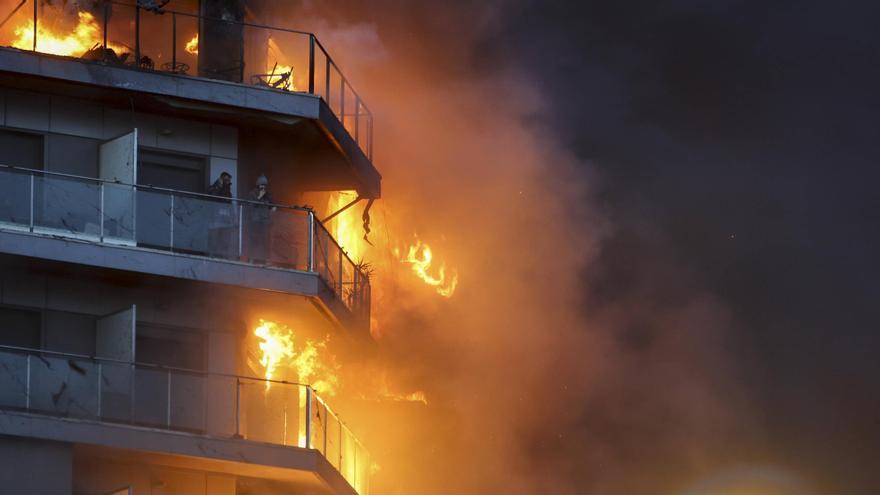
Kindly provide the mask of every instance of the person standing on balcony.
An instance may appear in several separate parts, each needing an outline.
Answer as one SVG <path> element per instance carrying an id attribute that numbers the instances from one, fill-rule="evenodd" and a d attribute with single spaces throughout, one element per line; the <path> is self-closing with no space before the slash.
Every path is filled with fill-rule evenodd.
<path id="1" fill-rule="evenodd" d="M 234 213 L 231 201 L 215 200 L 211 202 L 212 212 L 208 232 L 208 247 L 210 256 L 228 259 L 232 258 L 235 234 L 234 223 Z M 219 178 L 207 188 L 207 194 L 232 199 L 231 185 L 233 176 L 226 172 L 222 172 Z"/>
<path id="2" fill-rule="evenodd" d="M 207 194 L 229 198 L 232 197 L 231 189 L 232 177 L 228 172 L 222 172 L 217 180 L 208 187 Z"/>
<path id="3" fill-rule="evenodd" d="M 248 218 L 249 222 L 248 235 L 248 256 L 251 263 L 267 264 L 270 257 L 271 235 L 271 217 L 276 208 L 274 206 L 270 206 L 273 202 L 269 189 L 269 185 L 267 177 L 261 174 L 256 181 L 256 187 L 249 193 L 248 200 L 255 202 L 246 206 L 249 210 Z M 253 203 L 263 203 L 267 205 L 255 204 Z"/>

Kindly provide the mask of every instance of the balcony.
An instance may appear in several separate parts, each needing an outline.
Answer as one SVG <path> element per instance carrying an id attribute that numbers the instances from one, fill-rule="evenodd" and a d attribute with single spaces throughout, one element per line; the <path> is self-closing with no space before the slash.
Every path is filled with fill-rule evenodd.
<path id="1" fill-rule="evenodd" d="M 72 13 L 35 0 L 24 0 L 9 12 L 0 13 L 6 19 L 0 27 L 0 44 L 17 49 L 71 58 L 103 65 L 183 77 L 192 80 L 209 79 L 269 90 L 274 93 L 293 95 L 310 95 L 319 97 L 368 159 L 372 160 L 373 116 L 367 105 L 313 33 L 244 22 L 245 12 L 241 12 L 241 20 L 219 19 L 186 12 L 163 9 L 157 12 L 140 6 L 137 2 L 108 1 L 93 9 Z M 110 76 L 114 87 L 134 86 L 143 91 L 149 91 L 132 75 L 125 81 Z M 208 91 L 224 100 L 237 99 L 235 90 L 214 88 Z M 60 70 L 64 78 L 85 75 L 83 70 Z M 153 81 L 153 89 L 168 87 L 168 82 Z M 266 100 L 262 97 L 251 95 L 251 100 Z M 182 87 L 194 88 L 193 84 L 180 83 Z"/>
<path id="2" fill-rule="evenodd" d="M 259 472 L 293 484 L 312 484 L 313 493 L 344 493 L 351 489 L 362 495 L 369 493 L 370 457 L 366 450 L 333 410 L 307 385 L 220 374 L 205 373 L 68 354 L 0 346 L 0 433 L 41 438 L 122 451 L 148 451 L 165 456 L 184 455 L 212 458 L 214 469 L 222 465 L 226 472 L 243 476 L 255 473 L 253 464 L 276 464 Z M 315 452 L 333 468 L 330 473 L 308 460 Z M 316 484 L 314 476 L 298 476 L 292 470 L 313 471 L 320 481 Z M 333 487 L 339 483 L 346 483 L 342 490 Z"/>
<path id="3" fill-rule="evenodd" d="M 0 166 L 0 232 L 2 252 L 122 270 L 299 294 L 319 300 L 337 319 L 359 325 L 368 325 L 370 312 L 370 285 L 368 276 L 346 254 L 310 209 L 300 207 L 262 203 L 27 169 Z"/>

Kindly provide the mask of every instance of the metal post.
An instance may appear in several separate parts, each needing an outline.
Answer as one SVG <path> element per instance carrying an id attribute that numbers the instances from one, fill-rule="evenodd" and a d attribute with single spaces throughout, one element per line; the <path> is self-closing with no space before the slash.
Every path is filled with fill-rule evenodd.
<path id="1" fill-rule="evenodd" d="M 328 427 L 328 419 L 327 408 L 326 403 L 324 403 L 323 428 L 323 453 L 326 459 L 328 455 L 327 447 L 328 441 L 327 437 Z"/>
<path id="2" fill-rule="evenodd" d="M 99 226 L 100 230 L 99 237 L 100 242 L 104 242 L 104 228 L 105 206 L 105 184 L 102 180 L 100 183 L 100 192 L 99 221 Z"/>
<path id="3" fill-rule="evenodd" d="M 308 216 L 308 260 L 307 271 L 312 272 L 314 271 L 314 246 L 315 216 L 313 211 L 309 211 Z"/>
<path id="4" fill-rule="evenodd" d="M 343 278 L 344 280 L 343 264 L 344 254 L 341 248 L 342 247 L 338 247 L 339 257 L 338 285 L 339 296 L 342 300 L 343 288 Z"/>
<path id="5" fill-rule="evenodd" d="M 26 400 L 25 409 L 29 409 L 31 400 L 31 389 L 30 385 L 31 383 L 31 354 L 28 354 L 26 360 L 26 391 L 25 389 Z"/>
<path id="6" fill-rule="evenodd" d="M 359 268 L 355 265 L 353 272 L 353 283 L 351 303 L 351 310 L 355 311 L 354 310 L 360 306 L 360 301 L 359 297 L 360 295 L 359 286 L 360 272 Z"/>
<path id="7" fill-rule="evenodd" d="M 133 362 L 130 367 L 131 368 L 130 379 L 130 421 L 133 425 L 135 422 L 135 410 L 136 398 L 135 394 L 136 390 L 135 384 L 136 378 L 136 368 Z"/>
<path id="8" fill-rule="evenodd" d="M 283 423 L 282 436 L 282 440 L 281 444 L 287 446 L 288 420 L 288 401 L 284 399 Z"/>
<path id="9" fill-rule="evenodd" d="M 135 13 L 135 66 L 140 68 L 140 9 L 139 3 L 134 7 L 136 8 Z"/>
<path id="10" fill-rule="evenodd" d="M 329 234 L 322 228 L 321 232 L 327 234 L 323 240 L 323 251 L 324 269 L 325 273 L 324 278 L 329 284 L 330 278 L 330 271 L 329 248 Z"/>
<path id="11" fill-rule="evenodd" d="M 368 133 L 369 131 L 368 140 L 368 157 L 372 162 L 373 156 L 373 117 L 371 113 L 369 115 Z"/>
<path id="12" fill-rule="evenodd" d="M 238 244 L 238 251 L 239 261 L 243 256 L 243 204 L 239 204 L 239 213 Z"/>
<path id="13" fill-rule="evenodd" d="M 306 416 L 305 427 L 305 448 L 307 449 L 311 448 L 311 423 L 312 421 L 311 412 L 312 390 L 310 386 L 306 386 L 306 397 L 305 412 Z"/>
<path id="14" fill-rule="evenodd" d="M 97 418 L 101 420 L 102 414 L 102 388 L 101 384 L 102 380 L 102 364 L 99 360 L 97 363 Z"/>
<path id="15" fill-rule="evenodd" d="M 309 78 L 309 88 L 308 92 L 314 95 L 315 89 L 315 37 L 312 33 L 309 36 L 309 70 L 308 74 Z"/>
<path id="16" fill-rule="evenodd" d="M 173 252 L 174 244 L 174 195 L 170 194 L 170 227 L 169 249 Z"/>
<path id="17" fill-rule="evenodd" d="M 245 62 L 244 39 L 244 35 L 245 27 L 243 24 L 240 29 L 242 29 L 241 34 L 238 45 L 239 45 L 239 73 L 240 71 L 239 83 L 245 83 Z M 199 40 L 203 42 L 205 40 Z"/>
<path id="18" fill-rule="evenodd" d="M 167 387 L 166 420 L 167 427 L 171 430 L 171 385 L 172 375 L 170 369 L 167 373 Z"/>
<path id="19" fill-rule="evenodd" d="M 329 56 L 322 50 L 324 54 L 326 62 L 325 67 L 325 94 L 327 105 L 332 107 L 331 104 L 330 90 L 331 86 L 330 78 L 331 74 L 331 65 Z"/>
<path id="20" fill-rule="evenodd" d="M 34 231 L 35 219 L 35 179 L 34 175 L 30 175 L 29 187 L 30 191 L 29 218 L 29 231 L 32 232 Z"/>
<path id="21" fill-rule="evenodd" d="M 360 109 L 361 105 L 359 96 L 356 96 L 355 114 L 354 137 L 356 143 L 360 144 L 359 139 L 359 121 Z"/>
<path id="22" fill-rule="evenodd" d="M 37 47 L 37 36 L 38 32 L 37 28 L 38 20 L 38 1 L 34 0 L 33 21 L 33 51 L 36 51 Z"/>
<path id="23" fill-rule="evenodd" d="M 345 124 L 344 120 L 345 116 L 345 79 L 342 77 L 340 77 L 340 120 L 344 128 Z"/>
<path id="24" fill-rule="evenodd" d="M 110 2 L 105 2 L 103 12 L 103 32 L 102 55 L 102 61 L 106 62 L 107 37 L 109 12 L 110 6 Z"/>
<path id="25" fill-rule="evenodd" d="M 177 67 L 176 60 L 176 12 L 172 12 L 172 63 L 171 67 L 173 73 L 177 71 L 176 65 Z"/>
<path id="26" fill-rule="evenodd" d="M 241 412 L 240 403 L 241 399 L 240 386 L 240 378 L 236 376 L 236 388 L 235 421 L 235 432 L 234 436 L 237 438 L 241 438 L 240 429 L 240 420 Z"/>

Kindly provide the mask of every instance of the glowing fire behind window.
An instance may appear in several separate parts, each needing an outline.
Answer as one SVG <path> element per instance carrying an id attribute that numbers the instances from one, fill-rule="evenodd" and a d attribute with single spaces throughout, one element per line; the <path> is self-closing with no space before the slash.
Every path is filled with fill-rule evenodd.
<path id="1" fill-rule="evenodd" d="M 332 219 L 328 228 L 336 241 L 354 262 L 358 262 L 364 255 L 363 227 L 360 221 L 358 212 L 360 209 L 355 206 L 344 211 Z M 330 195 L 328 206 L 328 211 L 332 213 L 338 211 L 359 197 L 356 191 L 339 191 Z"/>

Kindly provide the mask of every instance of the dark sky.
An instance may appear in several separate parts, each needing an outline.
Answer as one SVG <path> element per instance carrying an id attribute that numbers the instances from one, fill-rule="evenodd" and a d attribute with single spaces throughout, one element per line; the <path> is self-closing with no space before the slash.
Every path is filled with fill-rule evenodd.
<path id="1" fill-rule="evenodd" d="M 633 279 L 631 253 L 662 251 L 693 272 L 700 284 L 723 300 L 737 317 L 748 369 L 750 395 L 783 462 L 807 471 L 837 493 L 876 493 L 880 480 L 880 333 L 878 326 L 880 229 L 880 167 L 880 30 L 880 3 L 779 1 L 775 2 L 656 0 L 619 2 L 528 2 L 507 17 L 486 40 L 477 59 L 511 61 L 537 80 L 552 104 L 550 123 L 582 159 L 600 171 L 600 198 L 618 230 L 602 250 L 603 273 L 589 275 L 592 294 L 616 290 Z"/>

